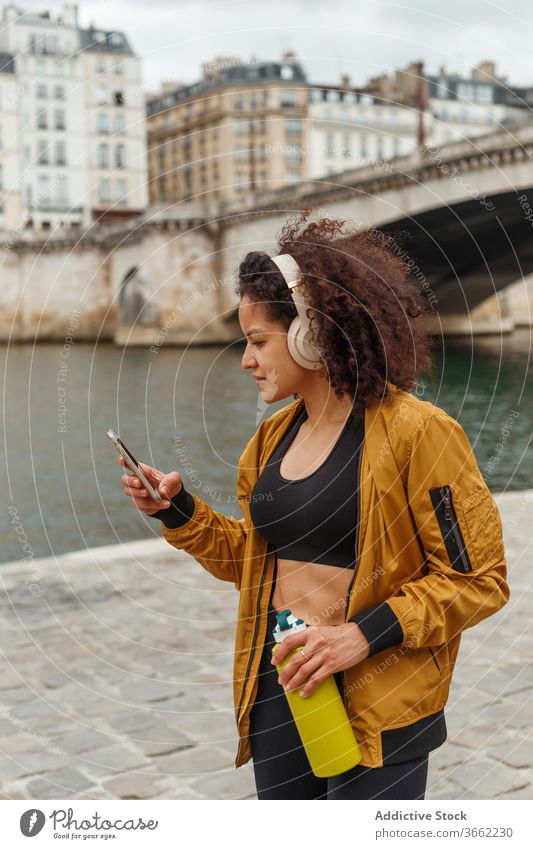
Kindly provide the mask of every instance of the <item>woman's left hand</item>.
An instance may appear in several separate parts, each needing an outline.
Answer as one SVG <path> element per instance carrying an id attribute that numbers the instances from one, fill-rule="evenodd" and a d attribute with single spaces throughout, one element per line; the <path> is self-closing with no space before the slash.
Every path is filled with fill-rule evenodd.
<path id="1" fill-rule="evenodd" d="M 333 673 L 344 670 L 355 665 L 365 659 L 370 654 L 370 645 L 357 623 L 350 622 L 334 626 L 309 625 L 305 630 L 286 638 L 276 646 L 273 660 L 278 666 L 293 648 L 303 649 L 304 655 L 300 650 L 294 654 L 279 675 L 279 681 L 286 690 L 294 690 L 304 684 L 299 694 L 303 697 L 310 695 L 321 682 Z"/>

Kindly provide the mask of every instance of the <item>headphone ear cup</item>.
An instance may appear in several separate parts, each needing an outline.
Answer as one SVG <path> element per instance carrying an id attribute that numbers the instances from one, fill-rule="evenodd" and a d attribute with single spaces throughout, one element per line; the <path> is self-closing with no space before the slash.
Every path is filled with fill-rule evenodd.
<path id="1" fill-rule="evenodd" d="M 292 322 L 288 330 L 287 338 L 288 348 L 291 355 L 296 362 L 303 367 L 308 369 L 315 370 L 322 368 L 322 363 L 320 355 L 305 339 L 301 327 L 301 321 L 299 317 L 295 317 Z"/>

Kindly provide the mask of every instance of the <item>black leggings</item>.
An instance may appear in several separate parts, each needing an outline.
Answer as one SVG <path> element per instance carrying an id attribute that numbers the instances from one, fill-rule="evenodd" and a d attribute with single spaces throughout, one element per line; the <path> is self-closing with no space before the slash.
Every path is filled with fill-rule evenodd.
<path id="1" fill-rule="evenodd" d="M 259 670 L 258 692 L 251 713 L 250 736 L 256 787 L 258 799 L 358 799 L 419 800 L 425 798 L 428 767 L 428 754 L 413 760 L 375 768 L 358 765 L 343 773 L 329 778 L 318 778 L 312 772 L 282 686 L 277 682 L 278 672 L 270 662 L 273 643 L 272 630 L 276 622 L 274 609 L 269 603 L 267 634 Z M 342 672 L 334 674 L 341 693 L 343 677 Z"/>

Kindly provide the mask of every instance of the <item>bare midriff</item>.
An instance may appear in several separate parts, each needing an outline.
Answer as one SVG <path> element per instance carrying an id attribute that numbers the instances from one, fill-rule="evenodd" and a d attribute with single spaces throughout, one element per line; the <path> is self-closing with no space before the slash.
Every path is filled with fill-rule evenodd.
<path id="1" fill-rule="evenodd" d="M 352 569 L 320 563 L 286 559 L 277 557 L 276 581 L 272 596 L 271 602 L 276 611 L 288 609 L 296 616 L 311 624 L 330 625 L 343 624 L 345 617 L 346 596 L 353 574 Z M 307 420 L 302 424 L 282 460 L 279 472 L 285 480 L 296 480 L 310 475 L 321 466 L 332 450 L 346 422 L 346 417 L 344 422 L 333 425 L 315 435 L 310 433 Z"/>

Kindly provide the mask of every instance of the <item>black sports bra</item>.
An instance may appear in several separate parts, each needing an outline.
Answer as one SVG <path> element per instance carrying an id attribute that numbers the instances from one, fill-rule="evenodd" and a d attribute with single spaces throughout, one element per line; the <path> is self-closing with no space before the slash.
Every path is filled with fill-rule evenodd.
<path id="1" fill-rule="evenodd" d="M 280 471 L 281 460 L 302 424 L 309 417 L 303 403 L 290 427 L 267 462 L 252 491 L 250 502 L 250 514 L 256 530 L 276 547 L 277 555 L 288 559 L 354 568 L 356 560 L 355 543 L 359 509 L 359 460 L 364 437 L 364 422 L 356 420 L 351 412 L 332 451 L 319 468 L 305 478 L 290 480 L 283 478 Z"/>

